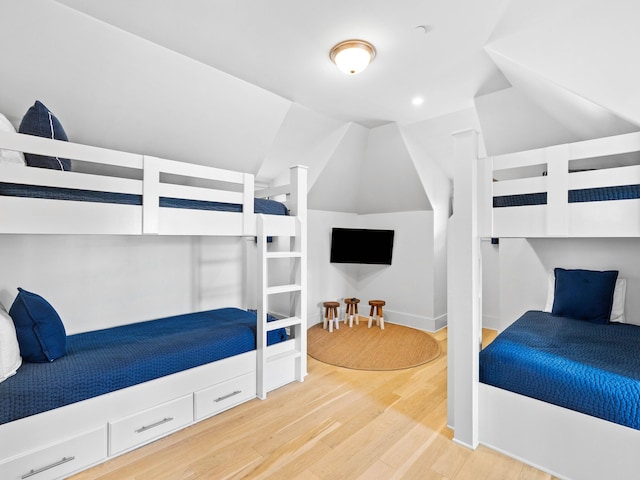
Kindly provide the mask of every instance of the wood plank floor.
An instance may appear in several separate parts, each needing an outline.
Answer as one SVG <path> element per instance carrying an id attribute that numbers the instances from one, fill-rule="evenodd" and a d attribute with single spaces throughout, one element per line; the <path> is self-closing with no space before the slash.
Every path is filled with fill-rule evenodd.
<path id="1" fill-rule="evenodd" d="M 266 401 L 253 400 L 160 440 L 77 475 L 73 480 L 96 479 L 254 479 L 344 479 L 495 480 L 499 479 L 552 480 L 549 475 L 482 446 L 473 451 L 451 442 L 452 433 L 446 426 L 446 329 L 434 335 L 441 344 L 443 353 L 439 358 L 421 367 L 391 372 L 356 371 L 332 366 L 309 359 L 309 375 L 305 382 L 291 384 L 271 393 Z M 492 336 L 489 331 L 485 337 L 489 342 Z"/>

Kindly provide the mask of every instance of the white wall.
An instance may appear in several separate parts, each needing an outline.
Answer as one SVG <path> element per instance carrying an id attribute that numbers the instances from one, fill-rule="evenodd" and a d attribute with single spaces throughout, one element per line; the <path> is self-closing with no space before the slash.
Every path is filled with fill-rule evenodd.
<path id="1" fill-rule="evenodd" d="M 327 301 L 342 301 L 343 298 L 357 296 L 357 285 L 356 266 L 343 264 L 330 264 L 331 227 L 354 228 L 359 218 L 357 214 L 315 210 L 308 210 L 308 324 L 313 325 L 322 321 L 322 302 Z"/>
<path id="2" fill-rule="evenodd" d="M 501 316 L 500 305 L 500 245 L 492 245 L 488 239 L 481 242 L 480 250 L 482 258 L 482 326 L 489 329 L 500 330 L 500 320 Z"/>
<path id="3" fill-rule="evenodd" d="M 365 315 L 369 313 L 368 300 L 381 299 L 386 300 L 385 320 L 433 332 L 446 324 L 446 313 L 436 309 L 435 294 L 433 212 L 425 211 L 362 215 L 314 210 L 309 211 L 309 325 L 319 323 L 322 302 L 330 300 L 341 301 L 345 298 L 355 296 L 361 299 L 360 313 Z M 359 265 L 330 263 L 331 227 L 389 229 L 395 230 L 392 265 Z"/>
<path id="4" fill-rule="evenodd" d="M 556 267 L 567 268 L 580 268 L 598 270 L 619 269 L 619 277 L 627 279 L 627 289 L 625 314 L 636 323 L 640 323 L 640 245 L 637 239 L 512 239 L 502 238 L 500 242 L 500 267 L 499 272 L 500 294 L 500 330 L 504 329 L 523 314 L 527 310 L 542 310 L 545 306 L 547 291 L 547 273 Z"/>
<path id="5" fill-rule="evenodd" d="M 40 294 L 54 306 L 60 315 L 69 334 L 189 312 L 194 309 L 192 293 L 195 273 L 192 266 L 192 239 L 188 237 L 118 236 L 5 235 L 0 235 L 0 263 L 2 267 L 0 289 L 15 294 L 17 286 Z M 208 288 L 203 299 L 203 306 L 211 308 L 225 306 L 240 306 L 242 290 L 240 284 L 242 263 L 237 261 L 240 250 L 237 239 L 205 239 L 206 258 L 210 261 L 204 268 L 204 282 Z"/>
<path id="6" fill-rule="evenodd" d="M 387 302 L 384 308 L 386 320 L 424 330 L 434 331 L 446 325 L 446 311 L 436 310 L 435 280 L 434 235 L 433 231 L 434 211 L 417 211 L 362 215 L 358 218 L 360 228 L 395 229 L 392 266 L 358 265 L 359 296 L 365 304 L 371 299 L 382 299 Z"/>

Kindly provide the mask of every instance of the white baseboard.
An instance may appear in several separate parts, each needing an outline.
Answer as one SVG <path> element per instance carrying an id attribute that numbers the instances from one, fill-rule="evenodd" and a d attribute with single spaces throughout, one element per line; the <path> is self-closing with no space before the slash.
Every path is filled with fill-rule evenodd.
<path id="1" fill-rule="evenodd" d="M 498 316 L 483 314 L 482 319 L 482 328 L 485 328 L 493 330 L 500 331 L 500 319 Z"/>
<path id="2" fill-rule="evenodd" d="M 384 309 L 384 318 L 386 322 L 397 324 L 433 333 L 447 326 L 447 313 L 435 318 L 426 317 Z M 318 313 L 314 315 L 308 315 L 307 323 L 309 327 L 323 322 L 322 314 Z M 367 318 L 367 315 L 360 313 L 360 318 Z M 341 310 L 340 315 L 343 315 Z"/>
<path id="3" fill-rule="evenodd" d="M 433 318 L 405 313 L 392 310 L 384 309 L 384 316 L 385 322 L 388 322 L 409 327 L 412 328 L 429 332 L 435 332 L 447 326 L 447 315 L 445 314 L 435 318 Z"/>
<path id="4" fill-rule="evenodd" d="M 317 324 L 322 323 L 323 319 L 322 318 L 322 314 L 318 313 L 313 315 L 308 315 L 307 320 L 308 327 L 310 327 Z"/>

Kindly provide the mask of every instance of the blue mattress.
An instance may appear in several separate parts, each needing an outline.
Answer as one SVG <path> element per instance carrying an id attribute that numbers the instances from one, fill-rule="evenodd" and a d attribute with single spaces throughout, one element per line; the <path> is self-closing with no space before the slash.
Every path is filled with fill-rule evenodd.
<path id="1" fill-rule="evenodd" d="M 626 185 L 622 186 L 605 187 L 571 190 L 568 193 L 568 203 L 574 203 L 636 199 L 640 198 L 640 185 Z M 547 205 L 547 193 L 545 192 L 527 194 L 499 196 L 493 197 L 493 204 L 494 208 L 498 208 L 533 205 Z"/>
<path id="2" fill-rule="evenodd" d="M 171 317 L 68 336 L 67 341 L 67 355 L 51 363 L 23 363 L 16 374 L 0 384 L 0 425 L 12 421 L 181 371 L 256 349 L 256 313 L 234 308 L 213 310 Z M 268 332 L 268 345 L 288 339 L 284 328 Z"/>
<path id="3" fill-rule="evenodd" d="M 86 202 L 109 203 L 142 206 L 142 195 L 118 193 L 40 186 L 33 186 L 20 184 L 0 182 L 0 195 L 33 198 L 80 201 Z M 160 207 L 237 212 L 242 212 L 242 205 L 218 202 L 182 199 L 167 197 L 160 197 Z M 283 203 L 272 200 L 258 198 L 254 200 L 254 212 L 258 213 L 278 215 L 288 215 L 288 210 Z"/>
<path id="4" fill-rule="evenodd" d="M 640 327 L 634 325 L 614 323 L 603 325 L 562 317 L 557 317 L 545 312 L 529 311 L 505 330 L 487 347 L 480 354 L 480 382 L 636 429 L 640 429 Z"/>

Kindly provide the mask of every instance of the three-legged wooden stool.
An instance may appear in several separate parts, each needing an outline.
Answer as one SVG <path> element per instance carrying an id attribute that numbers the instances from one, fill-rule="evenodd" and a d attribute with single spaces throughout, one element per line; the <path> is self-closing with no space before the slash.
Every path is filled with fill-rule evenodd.
<path id="1" fill-rule="evenodd" d="M 328 324 L 329 328 L 329 332 L 333 332 L 334 323 L 336 329 L 340 329 L 339 328 L 338 307 L 340 306 L 340 302 L 328 301 L 323 303 L 325 310 L 323 321 L 323 328 L 326 329 Z"/>
<path id="2" fill-rule="evenodd" d="M 369 303 L 370 307 L 370 311 L 368 323 L 368 328 L 371 328 L 374 318 L 380 328 L 384 330 L 383 306 L 387 303 L 383 300 L 370 300 Z"/>
<path id="3" fill-rule="evenodd" d="M 360 301 L 360 299 L 354 297 L 352 298 L 345 298 L 346 309 L 346 313 L 344 321 L 346 325 L 347 319 L 349 322 L 349 327 L 352 327 L 354 319 L 356 324 L 359 325 L 358 304 Z"/>

